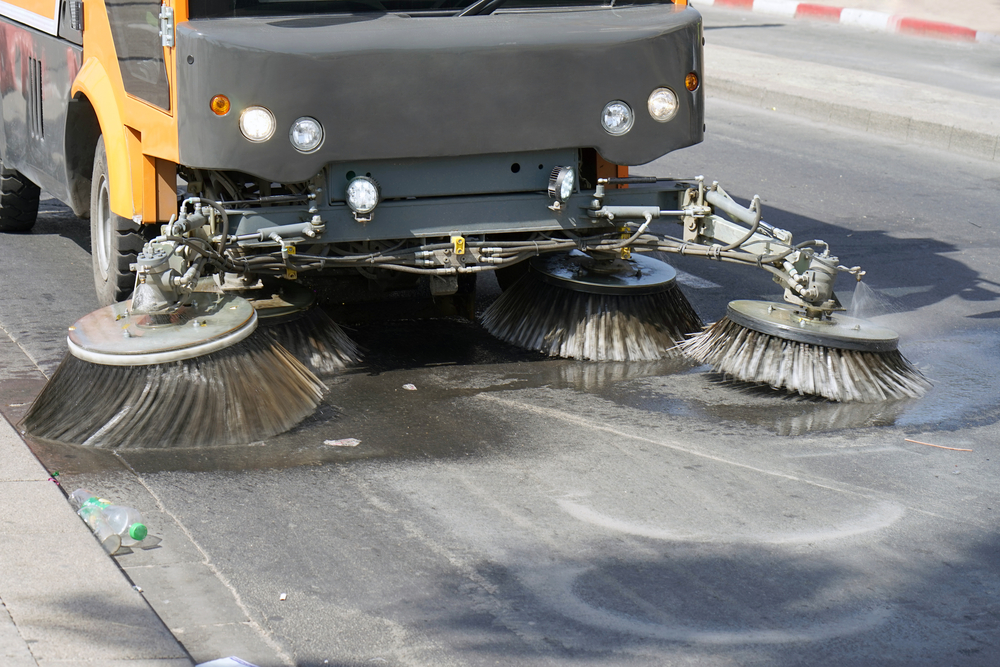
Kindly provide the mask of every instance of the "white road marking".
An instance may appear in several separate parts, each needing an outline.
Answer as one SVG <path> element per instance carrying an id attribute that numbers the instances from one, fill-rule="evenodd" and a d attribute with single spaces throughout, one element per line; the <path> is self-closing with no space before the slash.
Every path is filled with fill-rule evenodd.
<path id="1" fill-rule="evenodd" d="M 667 528 L 638 524 L 607 516 L 583 505 L 566 500 L 556 500 L 557 504 L 569 515 L 581 521 L 620 533 L 661 540 L 706 543 L 745 544 L 806 544 L 861 535 L 888 527 L 904 516 L 904 508 L 894 503 L 881 503 L 867 515 L 823 530 L 808 530 L 784 533 L 741 535 L 729 533 L 722 535 L 707 533 L 684 533 Z"/>

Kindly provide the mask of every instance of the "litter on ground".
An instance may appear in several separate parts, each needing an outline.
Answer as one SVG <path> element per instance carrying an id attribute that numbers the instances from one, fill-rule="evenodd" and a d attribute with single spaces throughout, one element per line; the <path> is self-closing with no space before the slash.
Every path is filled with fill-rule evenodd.
<path id="1" fill-rule="evenodd" d="M 323 444 L 327 446 L 336 447 L 356 447 L 362 442 L 358 439 L 350 438 L 345 439 L 333 440 L 325 440 Z"/>

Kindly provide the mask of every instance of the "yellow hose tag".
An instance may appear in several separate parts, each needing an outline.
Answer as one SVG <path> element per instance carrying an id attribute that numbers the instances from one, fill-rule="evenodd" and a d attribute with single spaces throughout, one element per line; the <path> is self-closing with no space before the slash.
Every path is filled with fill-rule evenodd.
<path id="1" fill-rule="evenodd" d="M 454 251 L 456 255 L 464 255 L 466 251 L 465 248 L 465 240 L 463 236 L 452 236 L 451 241 Z"/>
<path id="2" fill-rule="evenodd" d="M 288 255 L 292 255 L 296 254 L 296 246 L 288 244 L 282 248 L 284 254 Z M 286 268 L 286 272 L 285 277 L 290 280 L 294 280 L 297 279 L 297 271 L 290 269 Z"/>
<path id="3" fill-rule="evenodd" d="M 620 251 L 620 255 L 621 259 L 625 260 L 629 260 L 631 257 L 631 247 L 623 247 Z M 629 239 L 632 235 L 627 227 L 619 227 L 620 239 L 625 240 Z"/>

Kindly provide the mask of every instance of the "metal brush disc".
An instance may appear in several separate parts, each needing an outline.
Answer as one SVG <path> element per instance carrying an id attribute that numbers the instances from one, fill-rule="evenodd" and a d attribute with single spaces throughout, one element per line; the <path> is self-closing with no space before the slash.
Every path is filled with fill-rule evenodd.
<path id="1" fill-rule="evenodd" d="M 746 300 L 739 300 L 728 303 L 727 317 L 736 324 L 755 331 L 780 338 L 813 345 L 850 350 L 874 352 L 889 352 L 897 349 L 898 335 L 893 331 L 868 321 L 833 313 L 829 320 L 817 320 L 805 317 L 797 306 L 782 303 Z"/>
<path id="2" fill-rule="evenodd" d="M 571 290 L 594 294 L 633 296 L 654 294 L 666 291 L 675 285 L 676 271 L 664 262 L 638 254 L 626 260 L 616 260 L 612 263 L 597 261 L 578 250 L 567 253 L 558 253 L 539 256 L 530 260 L 530 270 L 548 283 Z"/>
<path id="3" fill-rule="evenodd" d="M 129 301 L 121 302 L 94 311 L 80 319 L 69 329 L 68 340 L 70 351 L 77 358 L 101 365 L 124 366 L 152 365 L 194 358 L 224 349 L 246 338 L 257 328 L 257 316 L 251 304 L 245 299 L 232 294 L 194 293 L 190 305 L 182 307 L 168 316 L 128 315 Z"/>

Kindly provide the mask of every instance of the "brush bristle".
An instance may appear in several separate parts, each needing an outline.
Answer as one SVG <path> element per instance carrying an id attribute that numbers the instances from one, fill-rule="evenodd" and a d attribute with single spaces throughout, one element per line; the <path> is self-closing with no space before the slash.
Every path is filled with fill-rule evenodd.
<path id="1" fill-rule="evenodd" d="M 310 309 L 297 319 L 272 325 L 265 320 L 260 323 L 272 337 L 316 374 L 323 375 L 336 373 L 360 362 L 360 353 L 357 345 L 329 315 L 318 307 Z"/>
<path id="2" fill-rule="evenodd" d="M 649 361 L 682 357 L 675 344 L 702 327 L 701 321 L 688 301 L 675 285 L 657 294 L 635 296 L 590 294 L 550 285 L 529 272 L 503 293 L 482 315 L 481 324 L 495 337 L 522 348 L 539 351 L 551 356 L 596 361 Z"/>
<path id="3" fill-rule="evenodd" d="M 797 342 L 754 331 L 733 322 L 726 317 L 713 324 L 680 345 L 684 353 L 701 363 L 712 365 L 715 370 L 741 381 L 765 384 L 801 394 L 821 396 L 836 401 L 874 402 L 921 397 L 930 386 L 929 381 L 897 350 L 886 352 L 853 351 Z"/>
<path id="4" fill-rule="evenodd" d="M 35 437 L 91 446 L 151 448 L 177 446 L 206 446 L 248 443 L 286 431 L 311 414 L 320 403 L 325 388 L 318 378 L 290 353 L 259 330 L 246 339 L 224 350 L 188 360 L 145 366 L 109 366 L 82 361 L 68 353 L 23 420 L 26 431 Z"/>

